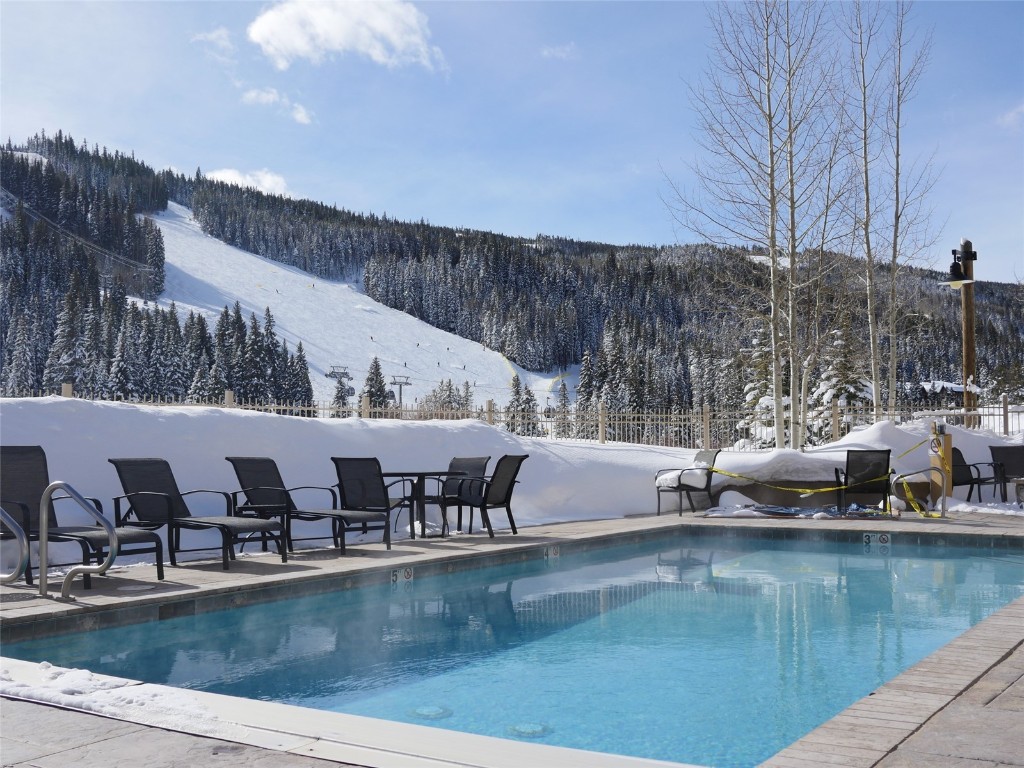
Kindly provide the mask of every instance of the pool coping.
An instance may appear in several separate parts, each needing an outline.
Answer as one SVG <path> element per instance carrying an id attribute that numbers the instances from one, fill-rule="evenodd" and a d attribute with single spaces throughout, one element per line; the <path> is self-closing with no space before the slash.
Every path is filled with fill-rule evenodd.
<path id="1" fill-rule="evenodd" d="M 410 567 L 418 576 L 453 570 L 453 557 L 463 568 L 549 557 L 593 547 L 660 537 L 675 529 L 714 536 L 858 541 L 867 533 L 897 534 L 901 542 L 976 546 L 1024 553 L 1024 530 L 1019 517 L 969 514 L 943 519 L 828 521 L 743 519 L 662 516 L 555 524 L 525 530 L 517 537 L 499 534 L 494 540 L 455 536 L 455 541 L 472 545 L 456 554 L 440 542 L 400 541 L 386 558 L 374 557 L 329 574 L 286 573 L 270 558 L 242 558 L 238 570 L 259 566 L 272 582 L 254 590 L 251 574 L 228 575 L 194 594 L 187 589 L 135 596 L 115 595 L 110 599 L 57 605 L 40 597 L 34 606 L 1 611 L 0 638 L 4 642 L 24 634 L 50 633 L 162 618 L 269 599 L 381 582 Z M 371 767 L 461 765 L 490 768 L 527 764 L 677 766 L 684 764 L 610 755 L 453 732 L 204 693 L 191 691 L 198 706 L 217 714 L 217 723 L 229 734 L 216 736 L 255 746 Z M 762 764 L 774 768 L 827 763 L 874 766 L 1024 643 L 1024 597 L 986 619 Z M 31 676 L 38 665 L 3 658 L 3 667 L 16 677 Z M 396 744 L 415 744 L 414 748 L 396 750 Z M 166 688 L 179 696 L 182 689 Z"/>

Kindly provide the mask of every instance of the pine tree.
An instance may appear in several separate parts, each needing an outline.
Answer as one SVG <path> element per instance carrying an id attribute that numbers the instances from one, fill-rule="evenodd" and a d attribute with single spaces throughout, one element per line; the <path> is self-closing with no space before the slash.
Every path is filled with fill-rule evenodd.
<path id="1" fill-rule="evenodd" d="M 572 437 L 573 432 L 571 408 L 567 385 L 563 379 L 559 384 L 555 410 L 553 430 L 553 437 L 561 439 L 567 439 Z"/>
<path id="2" fill-rule="evenodd" d="M 387 391 L 379 360 L 376 356 L 371 361 L 363 388 L 360 394 L 360 398 L 369 397 L 369 401 L 371 409 L 383 409 L 387 403 Z"/>

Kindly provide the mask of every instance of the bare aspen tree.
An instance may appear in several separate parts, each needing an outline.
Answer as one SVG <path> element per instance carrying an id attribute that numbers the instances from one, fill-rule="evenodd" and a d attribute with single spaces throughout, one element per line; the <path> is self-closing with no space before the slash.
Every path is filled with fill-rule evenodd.
<path id="1" fill-rule="evenodd" d="M 901 269 L 928 245 L 926 198 L 934 183 L 928 162 L 922 168 L 905 169 L 902 154 L 905 108 L 927 63 L 928 40 L 914 52 L 906 24 L 911 4 L 903 2 L 891 4 L 858 0 L 844 5 L 846 33 L 850 44 L 850 108 L 859 184 L 856 221 L 859 254 L 864 258 L 865 306 L 869 331 L 869 362 L 876 418 L 882 410 L 881 346 L 884 337 L 889 341 L 888 375 L 885 382 L 887 411 L 894 412 L 897 393 L 898 335 L 902 301 L 897 289 Z M 885 264 L 888 284 L 880 284 L 878 264 Z M 884 323 L 878 307 L 884 294 L 886 307 Z"/>
<path id="2" fill-rule="evenodd" d="M 752 243 L 765 253 L 769 277 L 762 304 L 769 334 L 775 446 L 786 446 L 786 402 L 799 411 L 801 363 L 806 360 L 805 343 L 809 335 L 801 331 L 800 296 L 815 291 L 815 279 L 805 258 L 808 248 L 817 249 L 831 226 L 828 216 L 834 201 L 833 170 L 838 159 L 837 144 L 830 140 L 836 128 L 831 62 L 825 32 L 825 4 L 754 0 L 742 4 L 720 3 L 712 6 L 711 21 L 715 40 L 710 66 L 691 94 L 699 116 L 698 142 L 705 154 L 693 167 L 700 192 L 685 193 L 674 185 L 671 206 L 680 222 L 713 243 Z M 795 446 L 802 430 L 794 429 L 791 434 Z"/>
<path id="3" fill-rule="evenodd" d="M 898 291 L 898 280 L 903 267 L 935 242 L 928 229 L 930 217 L 925 201 L 935 182 L 930 162 L 908 168 L 904 166 L 902 147 L 906 105 L 911 99 L 929 58 L 931 36 L 926 36 L 916 48 L 914 36 L 906 29 L 912 3 L 899 2 L 894 5 L 890 50 L 890 77 L 886 127 L 887 147 L 887 175 L 891 190 L 891 229 L 889 235 L 889 299 L 887 311 L 887 331 L 889 342 L 887 394 L 887 409 L 890 414 L 895 412 L 897 392 L 899 322 L 903 314 L 903 298 Z"/>

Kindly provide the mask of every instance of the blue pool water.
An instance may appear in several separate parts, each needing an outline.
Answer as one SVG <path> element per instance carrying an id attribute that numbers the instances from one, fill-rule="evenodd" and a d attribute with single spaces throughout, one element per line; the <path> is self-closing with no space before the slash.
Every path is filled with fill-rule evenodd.
<path id="1" fill-rule="evenodd" d="M 752 766 L 772 755 L 1024 592 L 1024 557 L 967 550 L 934 549 L 873 541 L 860 545 L 699 538 L 601 551 L 299 599 L 27 643 L 4 645 L 4 655 L 159 683 L 533 742 L 715 766 Z"/>

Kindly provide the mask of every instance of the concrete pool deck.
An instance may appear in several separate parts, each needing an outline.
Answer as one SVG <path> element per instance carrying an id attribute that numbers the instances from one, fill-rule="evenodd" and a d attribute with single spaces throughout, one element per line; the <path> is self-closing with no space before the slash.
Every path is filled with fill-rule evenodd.
<path id="1" fill-rule="evenodd" d="M 331 550 L 302 550 L 285 565 L 274 555 L 241 556 L 226 573 L 217 561 L 192 562 L 168 571 L 165 582 L 158 582 L 150 565 L 114 568 L 87 592 L 76 579 L 72 604 L 42 597 L 26 586 L 0 586 L 0 637 L 4 642 L 40 634 L 181 615 L 271 598 L 276 594 L 311 593 L 401 576 L 408 568 L 426 574 L 439 572 L 454 560 L 524 560 L 588 547 L 588 542 L 644 539 L 678 527 L 705 534 L 829 540 L 883 532 L 915 543 L 921 539 L 951 545 L 971 542 L 1024 554 L 1024 518 L 971 512 L 942 519 L 910 518 L 870 521 L 708 518 L 670 515 L 576 522 L 523 528 L 518 537 L 501 530 L 493 540 L 479 534 L 416 541 L 398 540 L 389 553 L 380 543 L 352 545 L 344 557 Z M 194 692 L 176 692 L 199 696 L 206 710 L 216 713 L 217 729 L 205 724 L 133 722 L 11 698 L 0 699 L 0 759 L 4 766 L 176 765 L 391 766 L 649 766 L 670 764 L 486 738 L 269 704 Z M 1024 766 L 1024 598 L 1020 598 L 765 762 L 774 768 L 829 765 L 901 768 L 908 766 Z M 5 684 L 30 680 L 39 666 L 4 659 Z M 60 582 L 51 578 L 51 592 L 59 594 Z"/>

